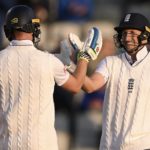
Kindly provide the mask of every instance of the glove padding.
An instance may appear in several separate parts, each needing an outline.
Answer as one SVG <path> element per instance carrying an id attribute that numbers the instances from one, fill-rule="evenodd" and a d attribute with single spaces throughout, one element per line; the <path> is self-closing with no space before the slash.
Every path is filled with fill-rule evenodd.
<path id="1" fill-rule="evenodd" d="M 81 41 L 78 36 L 73 33 L 69 33 L 69 38 L 68 36 L 69 40 L 69 41 L 75 51 L 76 52 L 81 51 L 83 47 L 84 43 L 84 42 Z"/>
<path id="2" fill-rule="evenodd" d="M 88 58 L 88 62 L 90 59 L 95 60 L 97 58 L 101 50 L 102 44 L 102 35 L 98 28 L 94 27 L 92 28 L 88 31 L 88 35 L 84 43 L 80 41 L 80 40 L 77 35 L 76 35 L 72 33 L 69 34 L 69 40 L 71 44 L 75 51 L 79 51 L 83 56 L 84 54 L 87 60 Z"/>
<path id="3" fill-rule="evenodd" d="M 93 61 L 94 60 L 95 60 L 98 56 L 101 50 L 102 46 L 102 37 L 101 33 L 98 28 L 94 27 L 93 28 L 89 30 L 88 36 L 85 42 L 83 47 L 84 51 L 86 51 Z"/>
<path id="4" fill-rule="evenodd" d="M 72 33 L 69 33 L 69 39 L 70 43 L 72 46 L 74 50 L 74 54 L 76 57 L 75 62 L 74 60 L 75 65 L 79 59 L 83 59 L 88 62 L 89 62 L 91 58 L 90 57 L 87 53 L 85 53 L 84 49 L 83 51 L 84 42 L 81 42 L 81 41 L 78 36 Z"/>

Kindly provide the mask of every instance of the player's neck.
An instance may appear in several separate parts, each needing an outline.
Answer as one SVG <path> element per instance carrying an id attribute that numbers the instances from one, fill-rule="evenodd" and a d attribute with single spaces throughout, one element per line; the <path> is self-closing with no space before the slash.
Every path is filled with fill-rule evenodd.
<path id="1" fill-rule="evenodd" d="M 19 32 L 15 32 L 14 34 L 15 38 L 15 40 L 31 40 L 31 42 L 33 38 L 32 33 Z"/>

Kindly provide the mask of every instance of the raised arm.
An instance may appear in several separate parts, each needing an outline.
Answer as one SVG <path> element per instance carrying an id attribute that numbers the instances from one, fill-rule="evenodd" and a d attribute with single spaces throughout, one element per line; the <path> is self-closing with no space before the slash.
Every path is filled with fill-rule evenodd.
<path id="1" fill-rule="evenodd" d="M 105 81 L 103 75 L 99 73 L 95 72 L 95 73 L 90 76 L 91 77 L 86 76 L 84 82 L 83 86 L 82 87 L 83 90 L 88 93 L 91 93 L 99 89 L 105 85 Z"/>
<path id="2" fill-rule="evenodd" d="M 85 79 L 85 77 L 86 75 L 88 62 L 84 60 L 79 60 L 75 71 L 72 76 L 70 73 L 69 79 L 65 82 L 66 83 L 62 85 L 62 87 L 70 91 L 75 93 L 79 92 L 79 91 L 81 88 Z"/>
<path id="3" fill-rule="evenodd" d="M 85 87 L 88 86 L 89 82 L 86 83 L 85 80 L 86 82 L 85 78 L 87 69 L 87 62 L 90 60 L 94 60 L 97 58 L 102 46 L 102 40 L 101 33 L 98 29 L 94 27 L 95 28 L 90 29 L 88 33 L 88 35 L 85 41 L 86 42 L 81 42 L 79 38 L 74 34 L 70 33 L 69 38 L 71 44 L 76 52 L 78 53 L 77 60 L 79 59 L 79 60 L 75 68 L 77 69 L 73 70 L 75 69 L 72 70 L 68 64 L 70 64 L 71 59 L 70 58 L 70 47 L 68 46 L 66 41 L 62 42 L 61 45 L 61 55 L 56 56 L 67 66 L 68 70 L 68 71 L 72 73 L 69 78 L 68 81 L 62 86 L 65 88 L 72 91 L 77 92 L 80 90 L 84 82 L 85 82 Z M 69 56 L 67 55 L 68 53 L 69 55 Z"/>

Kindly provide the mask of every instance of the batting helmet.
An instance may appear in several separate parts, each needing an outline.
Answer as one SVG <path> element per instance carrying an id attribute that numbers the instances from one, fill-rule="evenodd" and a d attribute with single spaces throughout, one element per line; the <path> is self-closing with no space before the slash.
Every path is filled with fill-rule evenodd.
<path id="1" fill-rule="evenodd" d="M 148 40 L 146 41 L 150 42 L 150 23 L 146 17 L 141 14 L 137 13 L 127 13 L 121 20 L 119 24 L 120 25 L 114 28 L 117 32 L 118 34 L 114 36 L 114 38 L 116 42 L 116 44 L 118 47 L 122 47 L 123 46 L 121 40 L 122 35 L 122 31 L 126 29 L 136 29 L 142 31 L 140 36 L 138 38 L 140 44 L 141 44 L 143 40 Z"/>
<path id="2" fill-rule="evenodd" d="M 16 5 L 9 9 L 7 13 L 5 18 L 4 31 L 7 38 L 11 41 L 14 37 L 13 33 L 16 29 L 16 31 L 20 31 L 28 33 L 33 33 L 33 42 L 39 42 L 40 40 L 40 32 L 41 34 L 40 27 L 40 20 L 36 18 L 34 13 L 32 9 L 32 8 L 29 7 L 25 5 Z M 34 40 L 37 39 L 39 40 Z"/>
<path id="3" fill-rule="evenodd" d="M 145 26 L 150 26 L 150 24 L 147 18 L 141 14 L 137 13 L 129 13 L 125 15 L 121 20 L 119 26 L 118 26 L 114 28 L 117 32 L 121 31 L 125 29 L 136 29 L 141 31 L 145 31 Z"/>

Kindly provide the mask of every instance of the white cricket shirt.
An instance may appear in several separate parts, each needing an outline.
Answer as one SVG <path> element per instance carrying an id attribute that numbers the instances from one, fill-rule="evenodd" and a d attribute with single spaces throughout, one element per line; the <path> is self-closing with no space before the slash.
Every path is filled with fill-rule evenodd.
<path id="1" fill-rule="evenodd" d="M 59 85 L 63 84 L 67 81 L 69 77 L 69 73 L 65 71 L 64 65 L 54 56 L 36 49 L 31 41 L 26 40 L 20 41 L 12 41 L 8 47 L 0 52 L 0 150 L 58 150 L 58 145 L 57 143 L 56 132 L 54 127 L 55 115 L 54 111 L 53 94 L 55 82 Z"/>
<path id="2" fill-rule="evenodd" d="M 124 53 L 120 54 L 116 56 L 110 56 L 106 57 L 102 63 L 102 69 L 100 65 L 96 71 L 104 75 L 107 83 L 106 87 L 104 104 L 103 107 L 102 135 L 100 146 L 100 150 L 141 150 L 150 148 L 150 116 L 149 118 L 150 112 L 150 86 L 149 82 L 150 70 L 150 53 L 148 53 L 145 46 L 138 54 L 137 58 L 137 62 L 132 65 L 129 63 L 128 59 L 131 59 Z"/>

